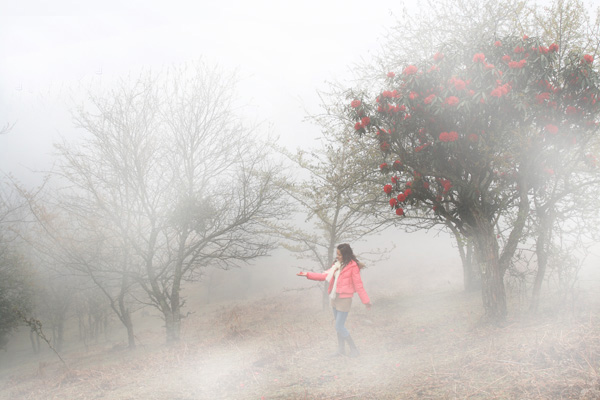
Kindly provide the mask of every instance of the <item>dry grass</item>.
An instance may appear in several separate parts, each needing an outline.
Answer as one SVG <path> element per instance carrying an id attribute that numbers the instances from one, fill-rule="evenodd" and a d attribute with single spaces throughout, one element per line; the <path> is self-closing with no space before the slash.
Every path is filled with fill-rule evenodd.
<path id="1" fill-rule="evenodd" d="M 51 358 L 43 363 L 27 363 L 4 378 L 1 399 L 389 399 L 600 399 L 600 310 L 597 305 L 583 300 L 567 312 L 562 308 L 549 308 L 531 319 L 515 310 L 503 327 L 479 325 L 481 310 L 479 295 L 454 292 L 409 296 L 373 293 L 375 307 L 368 312 L 356 300 L 347 324 L 362 353 L 359 358 L 329 357 L 335 348 L 335 339 L 330 312 L 321 310 L 314 292 L 299 292 L 221 307 L 208 312 L 195 314 L 186 321 L 181 344 L 169 347 L 160 345 L 161 332 L 146 332 L 141 341 L 148 344 L 132 351 L 116 348 L 98 348 L 66 354 L 69 370 Z"/>

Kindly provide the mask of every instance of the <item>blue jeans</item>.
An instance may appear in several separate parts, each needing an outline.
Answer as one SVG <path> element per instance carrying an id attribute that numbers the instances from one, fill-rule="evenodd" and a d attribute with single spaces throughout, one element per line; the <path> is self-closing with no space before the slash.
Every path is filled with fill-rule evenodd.
<path id="1" fill-rule="evenodd" d="M 347 337 L 350 335 L 348 330 L 344 326 L 349 312 L 345 312 L 339 311 L 334 307 L 333 306 L 333 311 L 335 322 L 335 328 L 337 332 L 337 333 L 341 334 L 342 337 Z"/>

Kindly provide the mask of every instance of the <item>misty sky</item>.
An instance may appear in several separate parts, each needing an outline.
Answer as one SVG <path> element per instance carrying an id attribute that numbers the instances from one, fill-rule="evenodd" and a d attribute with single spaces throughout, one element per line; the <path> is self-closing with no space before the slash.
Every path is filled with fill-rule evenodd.
<path id="1" fill-rule="evenodd" d="M 0 127 L 10 122 L 15 124 L 11 133 L 0 137 L 0 174 L 11 174 L 28 185 L 41 182 L 41 175 L 33 172 L 51 168 L 52 143 L 61 137 L 72 138 L 79 134 L 72 126 L 68 109 L 83 98 L 83 90 L 91 86 L 102 88 L 118 77 L 137 75 L 142 68 L 156 70 L 202 58 L 227 70 L 238 70 L 241 81 L 238 87 L 241 102 L 251 104 L 250 110 L 256 121 L 265 121 L 282 143 L 292 147 L 313 145 L 319 134 L 318 127 L 302 121 L 308 113 L 320 110 L 316 90 L 326 88 L 326 81 L 350 79 L 352 65 L 376 52 L 388 28 L 393 27 L 403 2 L 342 0 L 328 1 L 307 0 L 300 2 L 262 1 L 124 1 L 82 2 L 75 0 L 0 2 Z M 446 242 L 445 251 L 457 255 Z M 433 237 L 424 233 L 429 244 Z"/>
<path id="2" fill-rule="evenodd" d="M 317 128 L 302 121 L 307 111 L 318 112 L 317 89 L 324 89 L 326 81 L 348 78 L 352 64 L 376 51 L 386 29 L 393 25 L 395 18 L 388 2 L 336 1 L 305 1 L 292 3 L 276 1 L 205 1 L 184 3 L 152 1 L 104 2 L 84 7 L 76 1 L 5 2 L 0 7 L 0 109 L 0 125 L 15 123 L 14 130 L 0 139 L 0 172 L 12 174 L 27 181 L 33 180 L 31 170 L 48 169 L 52 144 L 59 136 L 69 137 L 74 134 L 67 109 L 82 96 L 84 87 L 105 87 L 116 77 L 137 74 L 142 68 L 154 70 L 203 58 L 228 70 L 238 69 L 241 81 L 238 87 L 242 102 L 249 104 L 256 120 L 270 123 L 270 130 L 291 146 L 311 145 L 311 139 L 318 135 Z"/>

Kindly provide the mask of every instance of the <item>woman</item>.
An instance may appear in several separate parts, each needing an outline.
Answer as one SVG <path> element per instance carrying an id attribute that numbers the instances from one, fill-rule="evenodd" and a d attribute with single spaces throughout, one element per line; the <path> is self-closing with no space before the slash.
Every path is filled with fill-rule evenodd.
<path id="1" fill-rule="evenodd" d="M 337 246 L 336 261 L 331 268 L 323 273 L 307 272 L 299 272 L 297 276 L 304 276 L 312 280 L 323 281 L 325 280 L 329 282 L 328 292 L 332 304 L 338 340 L 338 350 L 335 355 L 345 355 L 345 342 L 348 342 L 351 357 L 357 357 L 359 353 L 348 331 L 344 326 L 350 309 L 353 295 L 357 292 L 361 300 L 369 310 L 371 306 L 371 302 L 363 286 L 359 270 L 365 266 L 357 260 L 349 244 L 341 244 Z"/>

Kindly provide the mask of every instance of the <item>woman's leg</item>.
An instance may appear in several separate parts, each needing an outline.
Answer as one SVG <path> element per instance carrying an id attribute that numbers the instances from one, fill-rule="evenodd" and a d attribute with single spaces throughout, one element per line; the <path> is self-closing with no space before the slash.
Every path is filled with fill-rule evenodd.
<path id="1" fill-rule="evenodd" d="M 347 317 L 347 312 L 343 312 L 339 311 L 333 306 L 333 312 L 338 341 L 338 349 L 334 356 L 346 355 L 345 348 L 345 337 L 343 333 L 342 333 L 345 329 L 344 324 Z"/>
<path id="2" fill-rule="evenodd" d="M 345 354 L 344 346 L 344 342 L 347 341 L 349 345 L 350 349 L 350 357 L 357 357 L 359 354 L 359 352 L 347 329 L 345 327 L 345 322 L 348 316 L 348 312 L 342 312 L 335 309 L 334 306 L 333 310 L 335 321 L 335 327 L 337 332 L 339 345 L 339 349 L 338 353 Z"/>
<path id="3" fill-rule="evenodd" d="M 348 314 L 348 312 L 337 311 L 334 307 L 333 310 L 335 321 L 335 326 L 336 332 L 344 338 L 348 336 L 349 336 L 349 331 L 346 329 L 345 324 Z"/>

